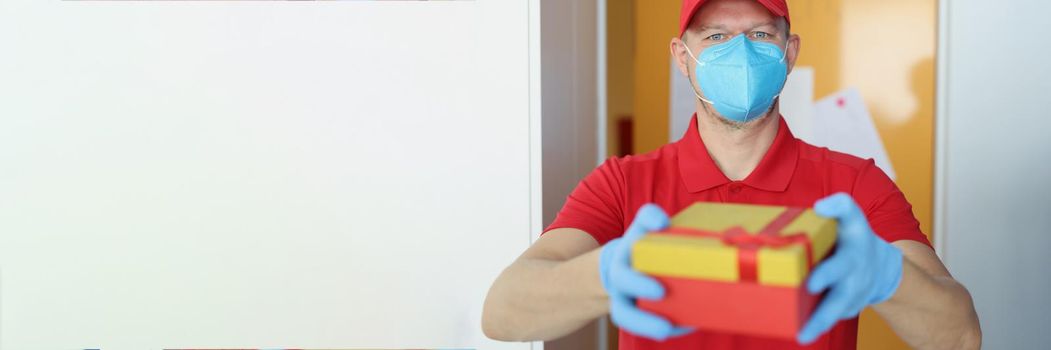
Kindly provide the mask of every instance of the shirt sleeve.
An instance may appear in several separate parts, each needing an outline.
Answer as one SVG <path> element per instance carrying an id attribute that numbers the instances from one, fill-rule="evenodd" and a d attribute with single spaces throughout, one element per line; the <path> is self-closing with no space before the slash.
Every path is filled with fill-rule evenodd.
<path id="1" fill-rule="evenodd" d="M 889 177 L 870 160 L 861 170 L 854 188 L 854 197 L 866 215 L 871 227 L 875 233 L 888 242 L 893 242 L 901 240 L 910 240 L 919 242 L 934 249 L 926 235 L 922 232 L 918 221 L 913 213 L 911 204 L 907 201 L 904 195 Z"/>
<path id="2" fill-rule="evenodd" d="M 589 234 L 601 245 L 622 235 L 624 231 L 624 213 L 623 206 L 625 202 L 626 184 L 620 162 L 618 158 L 610 158 L 594 170 L 582 180 L 567 198 L 565 203 L 552 223 L 543 230 L 542 235 L 553 229 L 562 228 L 573 228 L 581 230 Z"/>

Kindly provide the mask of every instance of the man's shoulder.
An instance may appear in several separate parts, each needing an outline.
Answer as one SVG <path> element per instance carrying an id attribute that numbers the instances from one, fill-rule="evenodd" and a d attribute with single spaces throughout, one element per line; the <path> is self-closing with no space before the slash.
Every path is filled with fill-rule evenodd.
<path id="1" fill-rule="evenodd" d="M 832 150 L 826 147 L 819 147 L 799 140 L 799 159 L 819 167 L 852 172 L 857 173 L 861 172 L 874 165 L 874 160 L 862 158 L 849 154 Z"/>
<path id="2" fill-rule="evenodd" d="M 673 165 L 677 159 L 674 142 L 664 145 L 657 149 L 652 151 L 633 155 L 628 155 L 617 157 L 611 157 L 606 161 L 606 165 L 614 166 L 623 172 L 627 173 L 638 172 L 647 172 Z"/>
<path id="3" fill-rule="evenodd" d="M 807 167 L 812 174 L 822 176 L 832 183 L 834 187 L 851 193 L 858 201 L 878 200 L 899 190 L 891 179 L 876 165 L 873 159 L 868 159 L 808 144 L 800 140 L 799 158 L 801 162 L 800 166 Z"/>

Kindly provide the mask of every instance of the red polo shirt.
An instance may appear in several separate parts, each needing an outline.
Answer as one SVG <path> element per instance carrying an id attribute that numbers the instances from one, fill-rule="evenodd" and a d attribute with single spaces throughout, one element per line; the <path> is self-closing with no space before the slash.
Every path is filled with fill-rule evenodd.
<path id="1" fill-rule="evenodd" d="M 544 232 L 557 228 L 575 228 L 590 233 L 600 245 L 621 236 L 639 208 L 646 203 L 655 203 L 673 215 L 696 201 L 746 203 L 810 207 L 817 200 L 837 192 L 845 192 L 852 195 L 864 211 L 874 231 L 886 241 L 911 240 L 930 245 L 902 192 L 870 159 L 863 159 L 807 144 L 795 138 L 782 118 L 775 139 L 755 170 L 744 181 L 731 181 L 724 175 L 711 158 L 699 134 L 695 115 L 687 132 L 681 140 L 646 154 L 609 159 L 583 179 L 571 194 L 554 221 Z M 840 322 L 829 332 L 812 345 L 803 348 L 795 342 L 701 331 L 685 336 L 658 342 L 620 331 L 620 349 L 856 349 L 857 318 Z"/>

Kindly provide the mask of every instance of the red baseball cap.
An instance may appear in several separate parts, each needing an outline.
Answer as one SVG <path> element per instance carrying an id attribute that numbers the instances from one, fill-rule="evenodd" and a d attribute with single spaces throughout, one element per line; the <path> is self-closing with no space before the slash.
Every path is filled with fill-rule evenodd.
<path id="1" fill-rule="evenodd" d="M 680 16 L 680 38 L 687 28 L 693 16 L 707 0 L 683 0 L 682 4 L 682 8 Z M 785 0 L 756 0 L 773 14 L 785 18 L 786 22 L 790 23 L 788 7 Z"/>

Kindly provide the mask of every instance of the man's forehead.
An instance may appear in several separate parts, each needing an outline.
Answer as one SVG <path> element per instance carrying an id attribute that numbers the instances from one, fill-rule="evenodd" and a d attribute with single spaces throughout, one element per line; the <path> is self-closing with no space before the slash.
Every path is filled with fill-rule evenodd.
<path id="1" fill-rule="evenodd" d="M 701 31 L 708 30 L 726 30 L 731 29 L 731 25 L 729 25 L 728 21 L 714 21 L 707 23 L 703 23 L 696 21 L 691 23 L 690 27 Z M 778 26 L 778 22 L 777 18 L 773 18 L 773 19 L 761 21 L 746 22 L 734 23 L 734 27 L 739 27 L 743 25 L 746 28 L 750 28 L 771 27 L 775 28 Z"/>
<path id="2" fill-rule="evenodd" d="M 779 2 L 774 0 L 696 0 L 692 1 L 686 0 L 684 3 L 683 16 L 690 15 L 688 21 L 684 21 L 682 30 L 684 31 L 688 28 L 692 30 L 725 29 L 753 29 L 765 26 L 772 26 L 779 29 L 783 19 L 787 25 L 787 9 L 781 9 L 769 2 Z M 690 11 L 690 6 L 698 6 L 694 10 Z M 770 7 L 779 8 L 776 13 Z M 781 17 L 782 11 L 785 17 Z"/>
<path id="3" fill-rule="evenodd" d="M 764 6 L 758 2 L 753 0 L 715 0 L 705 2 L 694 15 L 691 22 L 701 21 L 703 23 L 718 23 L 726 21 L 739 21 L 743 20 L 755 22 L 765 22 L 774 23 L 778 16 L 772 13 Z"/>

